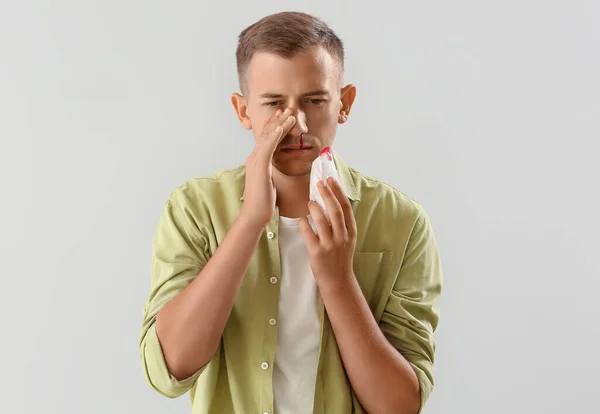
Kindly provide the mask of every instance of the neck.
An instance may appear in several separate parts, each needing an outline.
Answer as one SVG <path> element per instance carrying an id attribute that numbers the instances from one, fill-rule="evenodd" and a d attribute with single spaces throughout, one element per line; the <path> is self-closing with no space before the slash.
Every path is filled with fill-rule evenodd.
<path id="1" fill-rule="evenodd" d="M 309 215 L 308 205 L 309 197 L 310 174 L 299 176 L 287 176 L 273 169 L 273 179 L 276 190 L 277 198 L 276 203 L 279 209 L 279 214 L 284 217 L 297 218 Z"/>

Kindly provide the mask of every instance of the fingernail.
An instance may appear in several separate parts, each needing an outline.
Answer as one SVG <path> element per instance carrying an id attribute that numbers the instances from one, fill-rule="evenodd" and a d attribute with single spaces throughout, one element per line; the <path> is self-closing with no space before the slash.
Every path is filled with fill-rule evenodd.
<path id="1" fill-rule="evenodd" d="M 322 187 L 321 188 L 325 187 L 325 185 L 323 181 L 320 181 L 317 183 L 318 187 Z"/>

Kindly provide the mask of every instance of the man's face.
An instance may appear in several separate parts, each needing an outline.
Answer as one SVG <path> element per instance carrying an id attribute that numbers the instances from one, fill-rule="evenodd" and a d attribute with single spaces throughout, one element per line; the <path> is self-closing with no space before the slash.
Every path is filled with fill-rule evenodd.
<path id="1" fill-rule="evenodd" d="M 350 85 L 341 91 L 339 81 L 339 63 L 323 48 L 317 47 L 308 52 L 286 59 L 274 54 L 262 52 L 257 53 L 253 56 L 246 73 L 246 95 L 236 109 L 245 128 L 252 129 L 255 141 L 259 141 L 264 127 L 278 109 L 291 108 L 296 119 L 295 125 L 281 141 L 273 156 L 273 166 L 285 175 L 298 176 L 310 174 L 312 162 L 316 159 L 323 148 L 331 146 L 334 140 L 338 124 L 345 121 L 354 97 L 354 87 Z M 293 150 L 288 147 L 304 145 L 302 150 Z M 346 93 L 352 88 L 351 94 Z"/>

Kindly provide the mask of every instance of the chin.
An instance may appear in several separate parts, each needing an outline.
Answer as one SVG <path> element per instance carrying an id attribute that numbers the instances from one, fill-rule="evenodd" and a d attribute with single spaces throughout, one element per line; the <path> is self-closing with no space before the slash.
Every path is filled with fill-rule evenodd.
<path id="1" fill-rule="evenodd" d="M 273 166 L 281 173 L 286 176 L 295 177 L 310 175 L 312 168 L 312 162 L 305 162 L 307 161 L 300 162 L 300 160 L 292 162 L 279 163 L 274 161 Z"/>

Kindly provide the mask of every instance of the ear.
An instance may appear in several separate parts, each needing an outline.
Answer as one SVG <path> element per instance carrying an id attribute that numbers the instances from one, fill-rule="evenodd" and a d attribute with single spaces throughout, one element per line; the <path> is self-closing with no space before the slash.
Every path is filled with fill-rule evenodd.
<path id="1" fill-rule="evenodd" d="M 338 118 L 338 123 L 341 124 L 347 122 L 353 104 L 356 96 L 356 88 L 353 84 L 349 84 L 342 89 L 340 98 L 341 104 L 340 112 Z"/>
<path id="2" fill-rule="evenodd" d="M 237 93 L 233 93 L 231 98 L 231 102 L 237 115 L 240 122 L 243 128 L 247 130 L 251 130 L 252 128 L 251 120 L 248 116 L 248 110 L 246 101 L 245 97 Z"/>

